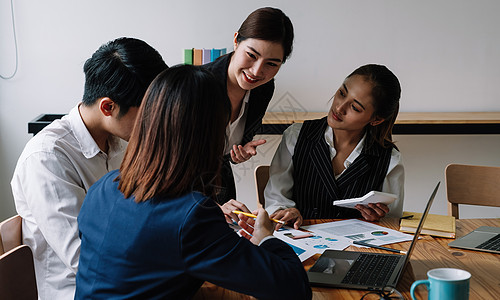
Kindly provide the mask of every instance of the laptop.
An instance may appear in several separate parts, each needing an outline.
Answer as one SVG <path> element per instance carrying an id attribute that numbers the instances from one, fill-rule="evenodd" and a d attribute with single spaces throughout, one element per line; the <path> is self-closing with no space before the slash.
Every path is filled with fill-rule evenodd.
<path id="1" fill-rule="evenodd" d="M 500 227 L 494 227 L 482 226 L 462 237 L 455 240 L 447 245 L 451 247 L 482 251 L 500 254 Z"/>
<path id="2" fill-rule="evenodd" d="M 409 249 L 405 255 L 380 253 L 357 252 L 353 251 L 325 250 L 318 260 L 307 272 L 311 285 L 315 285 L 340 288 L 375 290 L 383 290 L 384 287 L 391 287 L 395 288 L 409 260 L 413 250 L 438 189 L 440 182 L 438 182 L 427 203 L 421 219 L 415 233 Z"/>

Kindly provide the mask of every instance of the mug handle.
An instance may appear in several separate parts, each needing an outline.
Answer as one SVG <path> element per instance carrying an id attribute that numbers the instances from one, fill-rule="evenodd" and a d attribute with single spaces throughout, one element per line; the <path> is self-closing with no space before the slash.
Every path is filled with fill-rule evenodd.
<path id="1" fill-rule="evenodd" d="M 430 284 L 429 280 L 416 280 L 411 286 L 410 292 L 412 299 L 416 299 L 416 297 L 414 293 L 415 291 L 415 289 L 418 285 L 425 284 L 428 290 Z"/>

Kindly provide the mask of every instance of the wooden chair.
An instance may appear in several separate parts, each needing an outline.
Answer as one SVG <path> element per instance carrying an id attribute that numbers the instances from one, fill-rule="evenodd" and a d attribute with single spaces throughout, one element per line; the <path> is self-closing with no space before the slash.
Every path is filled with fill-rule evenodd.
<path id="1" fill-rule="evenodd" d="M 0 235 L 0 255 L 3 255 L 5 252 L 3 246 L 1 235 L 1 232 Z"/>
<path id="2" fill-rule="evenodd" d="M 498 187 L 500 184 L 500 167 L 483 166 L 456 164 L 449 164 L 445 170 L 445 176 L 448 205 L 448 215 L 451 215 L 458 219 L 459 215 L 458 204 L 462 204 L 488 206 L 500 207 L 500 195 L 498 192 Z"/>
<path id="3" fill-rule="evenodd" d="M 264 190 L 267 183 L 269 179 L 269 165 L 260 165 L 256 167 L 254 174 L 257 196 L 258 207 L 265 207 Z"/>
<path id="4" fill-rule="evenodd" d="M 33 257 L 30 247 L 26 245 L 22 245 L 22 218 L 19 216 L 14 216 L 0 223 L 0 299 L 5 300 L 17 299 L 22 300 L 26 299 L 29 300 L 38 298 Z"/>
<path id="5" fill-rule="evenodd" d="M 0 223 L 0 234 L 1 238 L 0 240 L 2 248 L 2 254 L 22 244 L 22 219 L 20 215 L 16 215 Z"/>

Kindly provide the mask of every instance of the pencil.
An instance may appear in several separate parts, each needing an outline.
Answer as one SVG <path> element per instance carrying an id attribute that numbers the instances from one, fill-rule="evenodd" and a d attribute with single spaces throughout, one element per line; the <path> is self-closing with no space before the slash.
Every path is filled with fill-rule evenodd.
<path id="1" fill-rule="evenodd" d="M 406 254 L 408 252 L 391 248 L 388 248 L 380 246 L 374 245 L 360 241 L 353 241 L 353 244 L 356 244 L 369 247 L 374 248 L 380 249 L 393 252 L 398 253 Z"/>
<path id="2" fill-rule="evenodd" d="M 234 210 L 233 213 L 238 214 L 242 214 L 249 217 L 256 218 L 257 218 L 257 216 L 253 214 L 240 211 L 236 210 Z M 284 221 L 271 218 L 270 219 L 271 221 L 282 224 L 284 225 L 285 223 Z"/>

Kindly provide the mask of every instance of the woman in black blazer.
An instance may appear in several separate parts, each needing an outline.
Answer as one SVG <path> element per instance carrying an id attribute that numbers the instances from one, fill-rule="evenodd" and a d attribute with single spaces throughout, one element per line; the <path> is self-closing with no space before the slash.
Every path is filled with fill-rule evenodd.
<path id="1" fill-rule="evenodd" d="M 226 130 L 228 142 L 226 146 L 223 166 L 221 174 L 222 178 L 222 186 L 217 199 L 229 221 L 239 219 L 236 215 L 231 212 L 235 209 L 248 211 L 245 205 L 235 200 L 236 190 L 230 163 L 241 163 L 256 155 L 256 147 L 265 143 L 265 140 L 253 140 L 254 135 L 261 125 L 265 112 L 274 92 L 274 77 L 291 53 L 294 35 L 291 21 L 280 9 L 265 7 L 256 10 L 249 15 L 235 34 L 233 42 L 234 51 L 204 66 L 211 71 L 223 83 L 227 90 L 227 95 L 232 107 L 230 123 Z"/>

